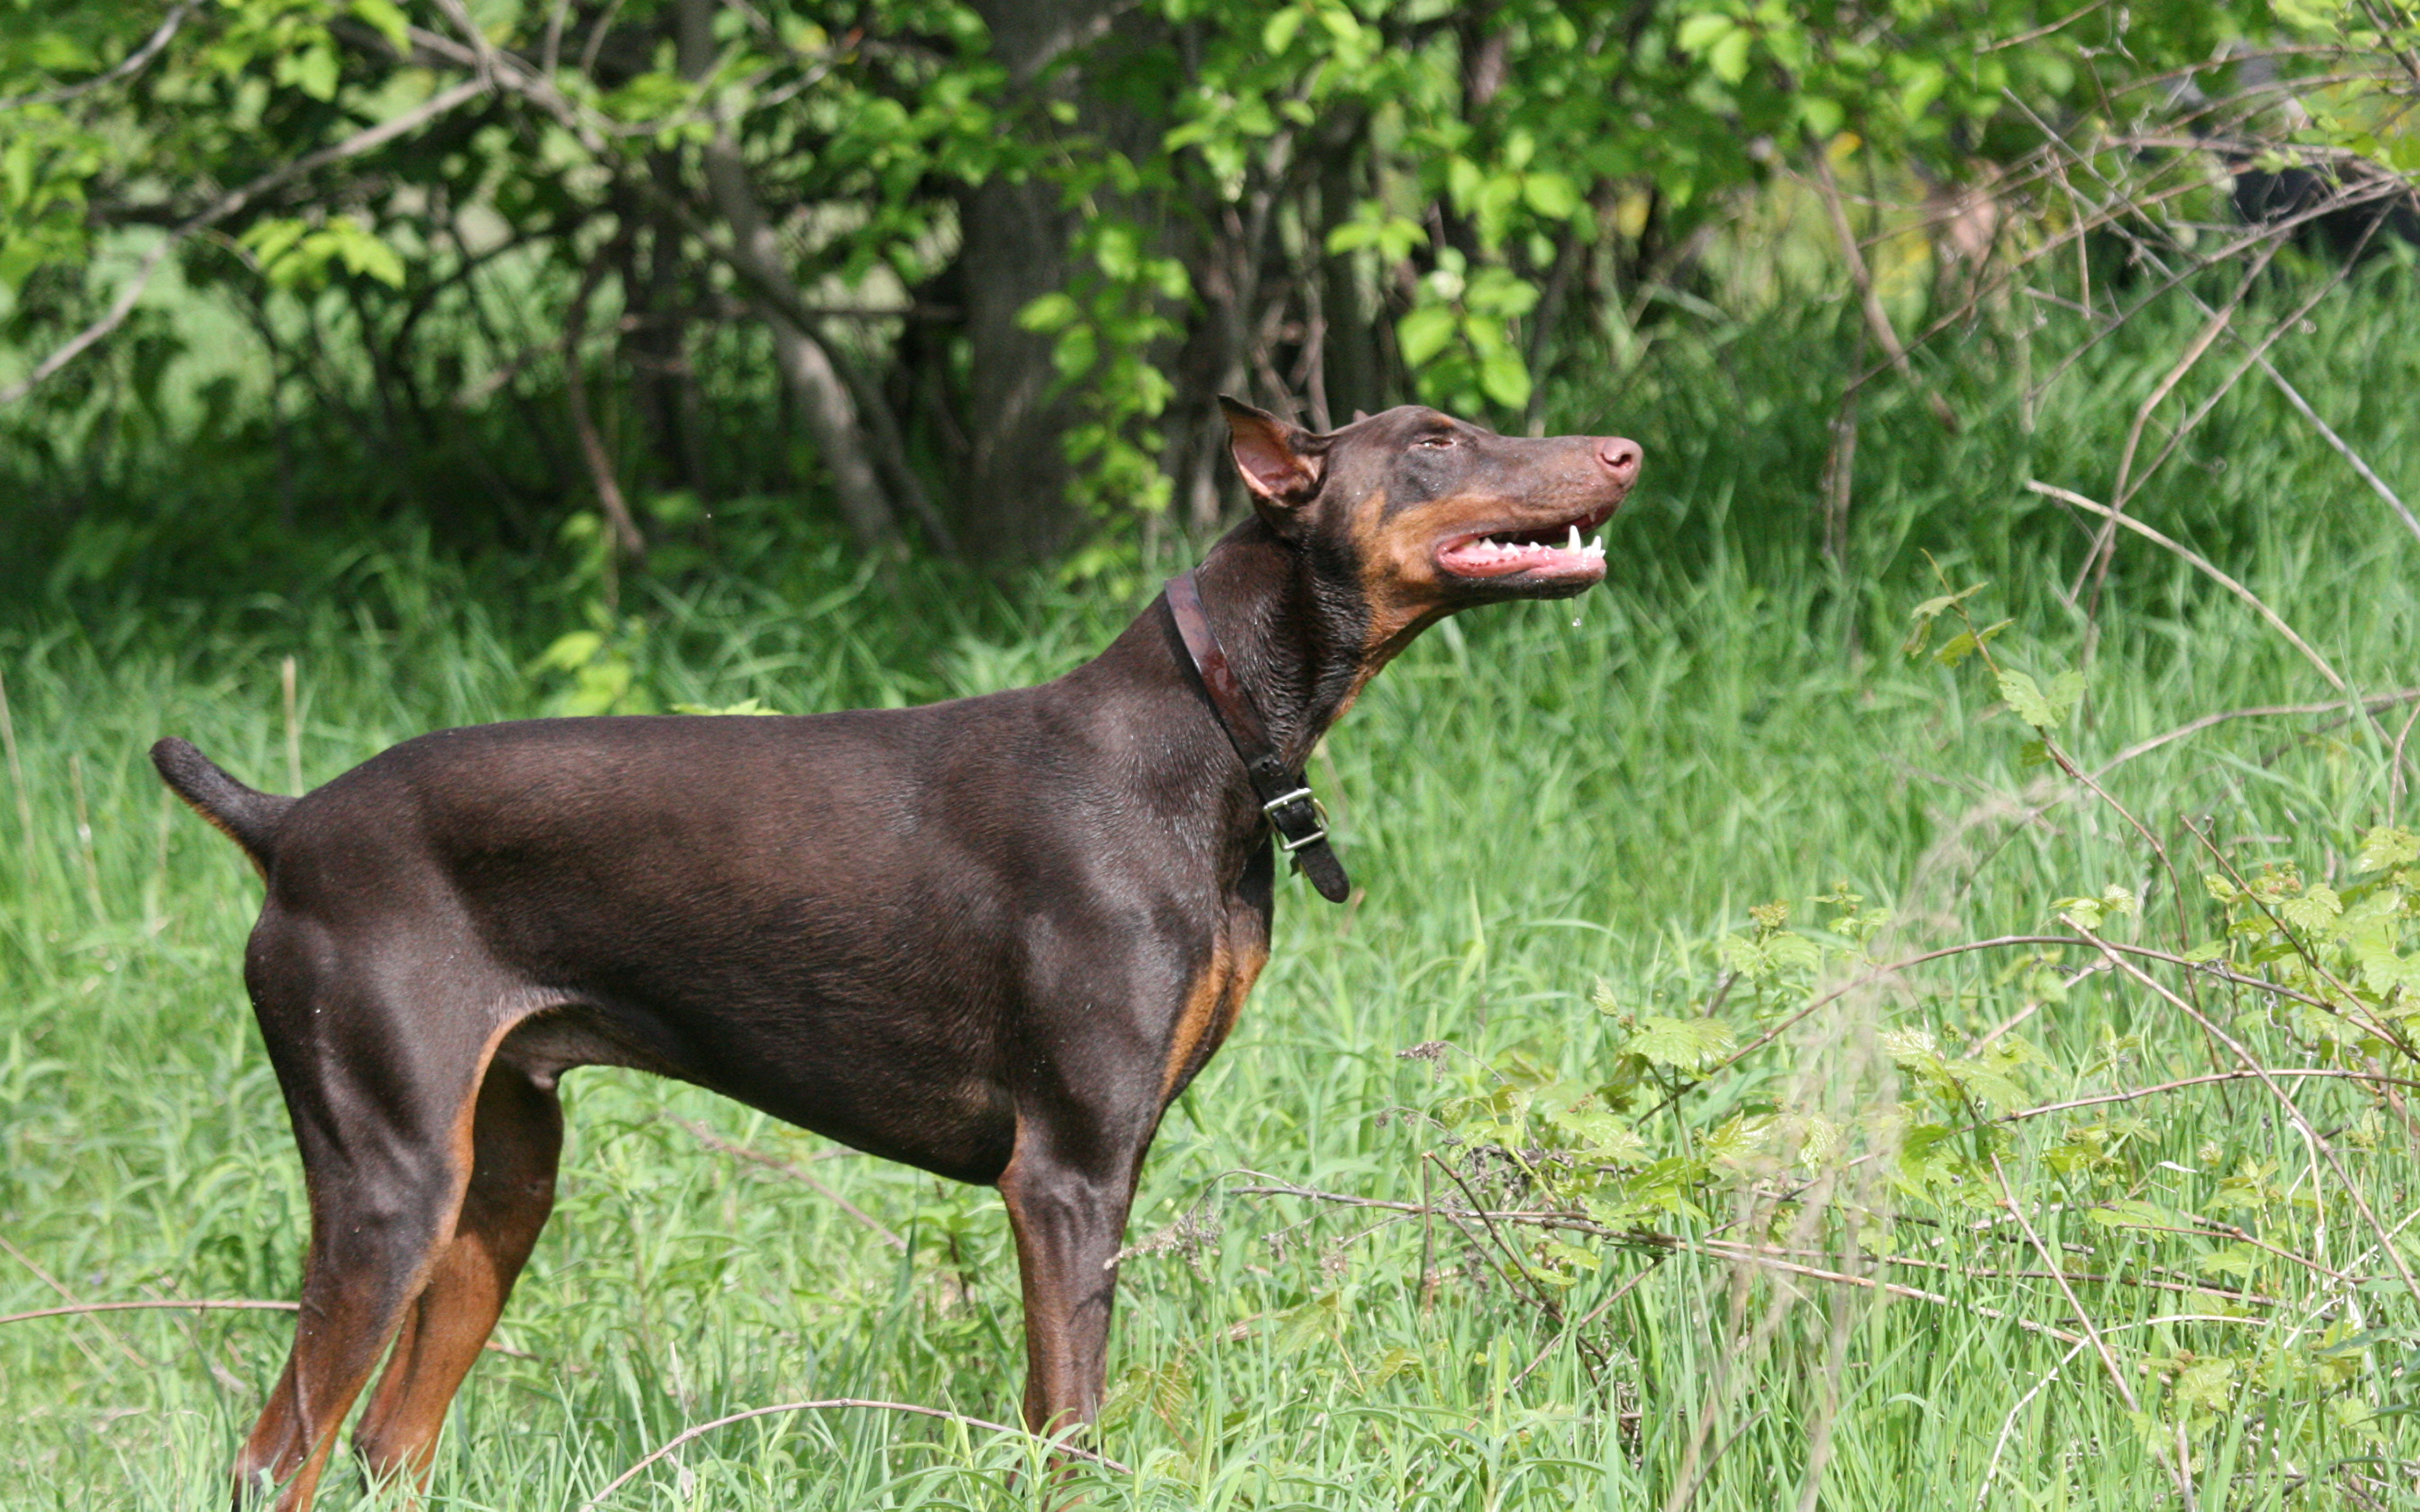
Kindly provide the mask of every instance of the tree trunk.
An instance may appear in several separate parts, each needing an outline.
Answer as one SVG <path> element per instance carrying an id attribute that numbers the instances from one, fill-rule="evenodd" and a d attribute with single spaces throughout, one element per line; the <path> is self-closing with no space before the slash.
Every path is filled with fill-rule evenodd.
<path id="1" fill-rule="evenodd" d="M 777 368 L 828 470 L 844 519 L 861 547 L 876 548 L 896 538 L 895 516 L 867 448 L 855 400 L 819 341 L 751 291 L 750 301 L 773 332 Z M 706 176 L 718 210 L 733 233 L 735 257 L 757 283 L 786 290 L 793 285 L 774 232 L 764 217 L 735 138 L 722 127 L 703 153 Z M 710 27 L 716 0 L 682 0 L 678 20 L 678 62 L 685 78 L 703 79 L 713 64 Z"/>
<path id="2" fill-rule="evenodd" d="M 1062 190 L 1043 175 L 1014 181 L 997 175 L 958 197 L 962 239 L 958 270 L 970 358 L 968 400 L 969 457 L 965 486 L 949 509 L 961 548 L 976 561 L 999 563 L 1047 557 L 1071 545 L 1083 522 L 1067 496 L 1072 474 L 1064 451 L 1066 434 L 1079 417 L 1073 393 L 1055 392 L 1059 377 L 1051 359 L 1054 336 L 1022 329 L 1017 316 L 1036 297 L 1066 287 L 1071 272 L 1067 246 L 1080 221 L 1062 206 Z M 1009 107 L 1025 109 L 1029 131 L 1055 131 L 1040 107 L 1048 100 L 1073 97 L 1072 84 L 1045 76 L 1067 52 L 1100 38 L 1116 8 L 1104 0 L 979 0 L 975 7 L 990 31 L 992 55 L 1009 73 Z M 1076 131 L 1091 135 L 1099 123 L 1079 117 Z"/>

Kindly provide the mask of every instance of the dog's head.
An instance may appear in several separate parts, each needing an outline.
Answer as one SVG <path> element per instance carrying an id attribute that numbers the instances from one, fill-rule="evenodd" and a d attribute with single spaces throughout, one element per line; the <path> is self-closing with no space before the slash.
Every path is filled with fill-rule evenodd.
<path id="1" fill-rule="evenodd" d="M 1260 517 L 1281 538 L 1340 563 L 1370 613 L 1371 646 L 1397 645 L 1435 618 L 1476 604 L 1510 599 L 1567 597 L 1583 592 L 1605 576 L 1604 547 L 1591 536 L 1622 502 L 1638 476 L 1643 453 L 1636 441 L 1615 437 L 1512 438 L 1421 406 L 1398 407 L 1324 434 L 1312 433 L 1251 406 L 1223 398 L 1234 459 Z"/>

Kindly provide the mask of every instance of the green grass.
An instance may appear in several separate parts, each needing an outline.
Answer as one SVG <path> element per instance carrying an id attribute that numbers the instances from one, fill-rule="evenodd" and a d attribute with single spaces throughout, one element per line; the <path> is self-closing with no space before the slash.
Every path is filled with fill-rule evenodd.
<path id="1" fill-rule="evenodd" d="M 2239 1278 L 2280 1301 L 2219 1322 L 2210 1296 L 2133 1284 L 2181 1276 L 2224 1245 L 2098 1223 L 2087 1210 L 2125 1196 L 2230 1221 L 2364 1277 L 2388 1276 L 2345 1190 L 2255 1086 L 2204 1087 L 2014 1125 L 1999 1155 L 2043 1243 L 2079 1245 L 2077 1291 L 2147 1412 L 2132 1416 L 2094 1355 L 2022 1326 L 2075 1330 L 2075 1312 L 1977 1183 L 1894 1192 L 1884 1158 L 1837 1176 L 1884 1252 L 1947 1267 L 1878 1271 L 1941 1304 L 1604 1243 L 1560 1295 L 1568 1318 L 1624 1292 L 1586 1332 L 1556 1325 L 1452 1221 L 1235 1191 L 1264 1180 L 1404 1203 L 1448 1196 L 1430 1150 L 1463 1159 L 1433 1119 L 1512 1066 L 1594 1085 L 1632 1042 L 1621 1014 L 1699 1014 L 1722 980 L 1711 944 L 1775 898 L 1808 926 L 1836 879 L 1894 911 L 1878 957 L 2056 925 L 2053 900 L 2118 885 L 2154 890 L 2152 916 L 2111 935 L 2172 944 L 2174 907 L 2149 851 L 2119 817 L 2029 766 L 1982 673 L 1898 656 L 1925 546 L 1997 580 L 1977 609 L 2021 618 L 1997 649 L 2043 677 L 2077 660 L 2084 627 L 2055 597 L 2081 548 L 2011 485 L 2027 473 L 2091 492 L 2161 353 L 2159 332 L 2087 365 L 2028 435 L 2005 387 L 1965 376 L 1966 434 L 1931 435 L 1921 410 L 1872 407 L 1854 576 L 1769 537 L 1807 495 L 1824 412 L 1793 391 L 1786 355 L 1735 348 L 1730 411 L 1671 368 L 1635 427 L 1664 463 L 1607 589 L 1574 604 L 1482 612 L 1433 632 L 1373 686 L 1318 767 L 1362 899 L 1342 911 L 1285 884 L 1274 956 L 1235 1037 L 1171 1115 L 1145 1172 L 1135 1239 L 1199 1208 L 1218 1239 L 1126 1264 L 1110 1373 L 1125 1387 L 1098 1446 L 1140 1473 L 1077 1473 L 1098 1506 L 1528 1508 L 1664 1506 L 1703 1415 L 1712 1463 L 1690 1504 L 1707 1509 L 1963 1507 L 1991 1506 L 2135 1508 L 2176 1498 L 2173 1424 L 2184 1422 L 2201 1508 L 2414 1504 L 2408 1418 L 2353 1419 L 2400 1402 L 2419 1310 L 2398 1286 L 2335 1284 L 2270 1255 Z M 298 658 L 300 769 L 314 783 L 424 728 L 543 712 L 558 687 L 528 666 L 577 609 L 393 547 L 250 603 L 69 600 L 0 632 L 16 748 L 0 812 L 0 1314 L 78 1300 L 290 1297 L 305 1230 L 297 1164 L 238 977 L 258 885 L 228 843 L 168 803 L 143 755 L 157 735 L 182 733 L 248 779 L 287 787 L 279 659 Z M 1014 1271 L 998 1198 L 842 1151 L 691 1088 L 594 1069 L 572 1075 L 562 1201 L 489 1355 L 454 1408 L 430 1506 L 568 1509 L 682 1427 L 799 1397 L 876 1396 L 1013 1420 L 1022 1370 Z M 1134 602 L 1058 590 L 1012 605 L 921 575 L 854 577 L 834 549 L 786 548 L 626 591 L 636 683 L 657 700 L 824 708 L 944 696 L 1048 675 L 1103 640 Z M 275 1314 L 138 1312 L 0 1326 L 0 1501 L 27 1507 L 220 1507 L 225 1465 L 282 1359 L 290 1321 Z M 2364 690 L 2412 685 L 2420 549 L 2324 449 L 2251 393 L 2220 408 L 2200 456 L 2142 506 L 2245 579 Z M 2288 856 L 2346 887 L 2361 832 L 2416 805 L 2389 782 L 2397 708 L 2380 724 L 2323 716 L 2234 720 L 2115 769 L 2109 790 L 2202 873 L 2179 823 L 2207 819 L 2243 868 Z M 775 1416 L 720 1431 L 616 1496 L 614 1507 L 1010 1506 L 1034 1500 L 1030 1445 L 909 1417 L 857 1412 Z M 1853 1149 L 1886 1147 L 1877 1112 L 1923 1094 L 1876 1050 L 1876 1035 L 1923 1026 L 1952 1047 L 2016 1011 L 2029 990 L 2004 952 L 1954 958 L 1843 998 L 1639 1127 L 1663 1149 L 1710 1149 L 1732 1114 L 1766 1103 L 1849 1126 Z M 2330 696 L 2292 649 L 2187 567 L 2130 542 L 2094 663 L 2089 719 L 2065 735 L 2085 766 L 2209 711 Z M 2208 1072 L 2208 1040 L 2159 997 L 2101 974 L 2025 1023 L 2024 1095 L 2047 1103 Z M 2368 366 L 2306 389 L 2412 494 L 2420 486 L 2388 389 L 2413 364 L 2408 309 L 2388 305 L 2328 338 Z M 2357 1087 L 2325 1081 L 2295 1094 L 2387 1223 L 2420 1207 L 2404 1135 Z M 1790 1231 L 1752 1192 L 1793 1181 L 1790 1151 L 1743 1152 L 1652 1227 L 1695 1242 L 1745 1212 L 1754 1231 Z M 908 1242 L 904 1256 L 800 1185 L 704 1146 L 683 1123 L 812 1170 Z M 2276 1066 L 2335 1053 L 2245 995 L 2225 1019 Z M 1738 984 L 1719 1011 L 1747 1036 L 1807 996 L 1792 978 Z M 1808 1265 L 1860 1268 L 1842 1206 L 1807 1222 Z M 1440 1039 L 1469 1052 L 1432 1063 L 1395 1054 Z M 340 1468 L 321 1504 L 364 1495 Z"/>

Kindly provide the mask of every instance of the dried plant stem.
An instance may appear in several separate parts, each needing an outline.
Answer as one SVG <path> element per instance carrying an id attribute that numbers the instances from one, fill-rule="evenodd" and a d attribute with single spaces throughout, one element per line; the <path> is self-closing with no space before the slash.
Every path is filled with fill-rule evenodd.
<path id="1" fill-rule="evenodd" d="M 2117 471 L 2111 506 L 2087 555 L 2082 577 L 2068 595 L 2071 600 L 2084 596 L 2085 578 L 2090 580 L 2086 612 L 2091 617 L 2114 555 L 2115 530 L 2123 518 L 2123 511 L 2140 486 L 2133 468 L 2144 434 L 2155 411 L 2228 327 L 2254 285 L 2284 242 L 2274 238 L 2261 251 L 2226 304 L 2211 315 L 2185 351 L 2139 405 L 2122 446 Z"/>
<path id="2" fill-rule="evenodd" d="M 1990 1159 L 2008 1211 L 2014 1218 L 2026 1239 L 2052 1273 L 2088 1342 L 2102 1361 L 2111 1381 L 2131 1412 L 2140 1412 L 2139 1404 L 2118 1362 L 2058 1265 L 2058 1261 L 2024 1212 L 1995 1152 Z"/>
<path id="3" fill-rule="evenodd" d="M 35 821 L 29 791 L 25 779 L 7 694 L 5 673 L 0 673 L 0 751 L 4 751 L 21 827 L 21 859 L 25 876 L 25 895 L 29 899 L 36 893 L 38 881 L 36 853 Z"/>
<path id="4" fill-rule="evenodd" d="M 2096 781 L 2116 768 L 2174 742 L 2223 723 L 2248 717 L 2277 717 L 2335 713 L 2345 710 L 2343 700 L 2331 702 L 2258 706 L 2221 711 L 2207 715 L 2128 747 L 2093 770 Z M 2359 701 L 2365 713 L 2374 713 L 2403 703 L 2420 702 L 2420 688 L 2412 688 L 2366 696 Z"/>
<path id="5" fill-rule="evenodd" d="M 85 1303 L 30 1257 L 4 1237 L 0 1237 L 0 1248 L 70 1304 L 67 1307 L 40 1310 L 34 1314 L 0 1318 L 0 1323 L 17 1320 L 19 1316 L 72 1316 L 93 1313 L 103 1309 Z M 147 1373 L 157 1367 L 142 1357 L 115 1329 L 99 1323 L 101 1333 L 129 1360 L 139 1369 Z M 97 1366 L 101 1363 L 87 1352 Z"/>
<path id="6" fill-rule="evenodd" d="M 784 1403 L 736 1412 L 689 1428 L 640 1459 L 582 1504 L 579 1512 L 593 1512 L 616 1491 L 649 1467 L 686 1444 L 721 1427 L 755 1418 L 799 1412 L 859 1409 L 921 1415 L 1000 1434 L 1035 1438 L 1024 1428 L 917 1404 L 861 1398 L 827 1398 Z M 1094 1462 L 1123 1474 L 1132 1474 L 1130 1468 L 1101 1454 L 1050 1440 L 1051 1452 Z"/>
<path id="7" fill-rule="evenodd" d="M 154 1299 L 147 1300 L 78 1304 L 0 1315 L 0 1325 L 56 1317 L 118 1312 L 161 1310 L 191 1312 L 212 1311 L 251 1311 L 293 1313 L 301 1310 L 295 1302 L 251 1299 Z M 538 1357 L 490 1339 L 482 1346 L 486 1351 L 529 1361 Z M 156 1367 L 137 1359 L 147 1371 Z"/>
<path id="8" fill-rule="evenodd" d="M 2172 552 L 2249 605 L 2309 660 L 2330 685 L 2341 691 L 2348 689 L 2346 682 L 2312 647 L 2250 590 L 2195 551 L 2162 532 L 2110 507 L 2067 489 L 2028 478 L 2025 485 L 2028 489 L 2085 510 L 2142 535 Z"/>
<path id="9" fill-rule="evenodd" d="M 107 908 L 98 868 L 97 850 L 88 807 L 83 760 L 80 752 L 70 752 L 69 768 L 79 853 L 82 861 L 88 900 L 96 925 L 107 924 Z"/>
<path id="10" fill-rule="evenodd" d="M 299 795 L 303 792 L 301 751 L 301 731 L 299 717 L 298 666 L 296 658 L 290 655 L 284 657 L 281 664 L 281 687 L 288 777 L 288 791 Z"/>
<path id="11" fill-rule="evenodd" d="M 1384 1209 L 1409 1214 L 1430 1211 L 1457 1223 L 1465 1219 L 1577 1232 L 1602 1239 L 1652 1248 L 1664 1255 L 1682 1253 L 1755 1266 L 1953 1308 L 1961 1308 L 2068 1343 L 2083 1342 L 2074 1335 L 1981 1304 L 1962 1304 L 1943 1294 L 1900 1284 L 1814 1267 L 1739 1242 L 1718 1240 L 1692 1242 L 1669 1235 L 1626 1232 L 1566 1214 L 1541 1211 L 1462 1210 L 1441 1204 L 1431 1208 L 1290 1185 L 1238 1187 L 1235 1195 L 1285 1196 L 1354 1207 Z M 1630 1288 L 1626 1284 L 1582 1322 L 1592 1321 Z"/>
<path id="12" fill-rule="evenodd" d="M 1511 1267 L 1508 1277 L 1516 1276 L 1541 1310 L 1559 1327 L 1565 1321 L 1560 1305 L 1535 1278 L 1497 1227 L 1493 1215 L 1486 1211 L 1459 1172 L 1430 1151 L 1424 1158 L 1446 1175 L 1471 1203 L 1471 1214 L 1482 1224 Z"/>
<path id="13" fill-rule="evenodd" d="M 0 1325 L 56 1317 L 143 1310 L 225 1311 L 258 1311 L 297 1312 L 300 1304 L 290 1302 L 244 1299 L 220 1299 L 216 1300 L 153 1300 L 76 1304 L 0 1315 Z"/>
<path id="14" fill-rule="evenodd" d="M 2370 1072 L 2327 1068 L 2268 1068 L 2262 1072 L 2237 1070 L 2189 1077 L 2143 1088 L 2050 1103 L 2000 1115 L 1990 1122 L 2009 1123 L 2075 1109 L 2134 1101 L 2190 1087 L 2258 1079 L 2260 1075 L 2284 1078 L 2319 1078 L 2420 1088 L 2420 1081 Z"/>
<path id="15" fill-rule="evenodd" d="M 1848 218 L 1845 205 L 1830 162 L 1826 145 L 1809 134 L 1807 145 L 1818 188 L 1838 243 L 1858 293 L 1864 323 L 1901 378 L 1914 384 L 1918 381 L 1907 352 L 1884 304 Z M 1932 414 L 1947 429 L 1956 433 L 1961 427 L 1959 417 L 1938 392 L 1927 387 L 1921 393 Z M 1854 410 L 1848 423 L 1854 435 Z"/>
<path id="16" fill-rule="evenodd" d="M 2010 1409 L 1995 1440 L 1993 1450 L 1978 1487 L 1975 1505 L 1978 1512 L 1988 1504 L 1988 1492 L 2019 1414 L 2044 1390 L 2056 1381 L 2059 1374 L 2086 1346 L 2079 1340 L 2059 1362 L 2027 1391 Z"/>

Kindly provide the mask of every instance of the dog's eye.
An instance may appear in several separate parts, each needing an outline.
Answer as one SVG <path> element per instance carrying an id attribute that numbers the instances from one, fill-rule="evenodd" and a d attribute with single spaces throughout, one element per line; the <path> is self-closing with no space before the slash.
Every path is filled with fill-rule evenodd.
<path id="1" fill-rule="evenodd" d="M 1450 448 L 1458 444 L 1458 438 L 1450 433 L 1441 433 L 1423 436 L 1418 439 L 1414 444 L 1419 447 L 1435 448 Z"/>

